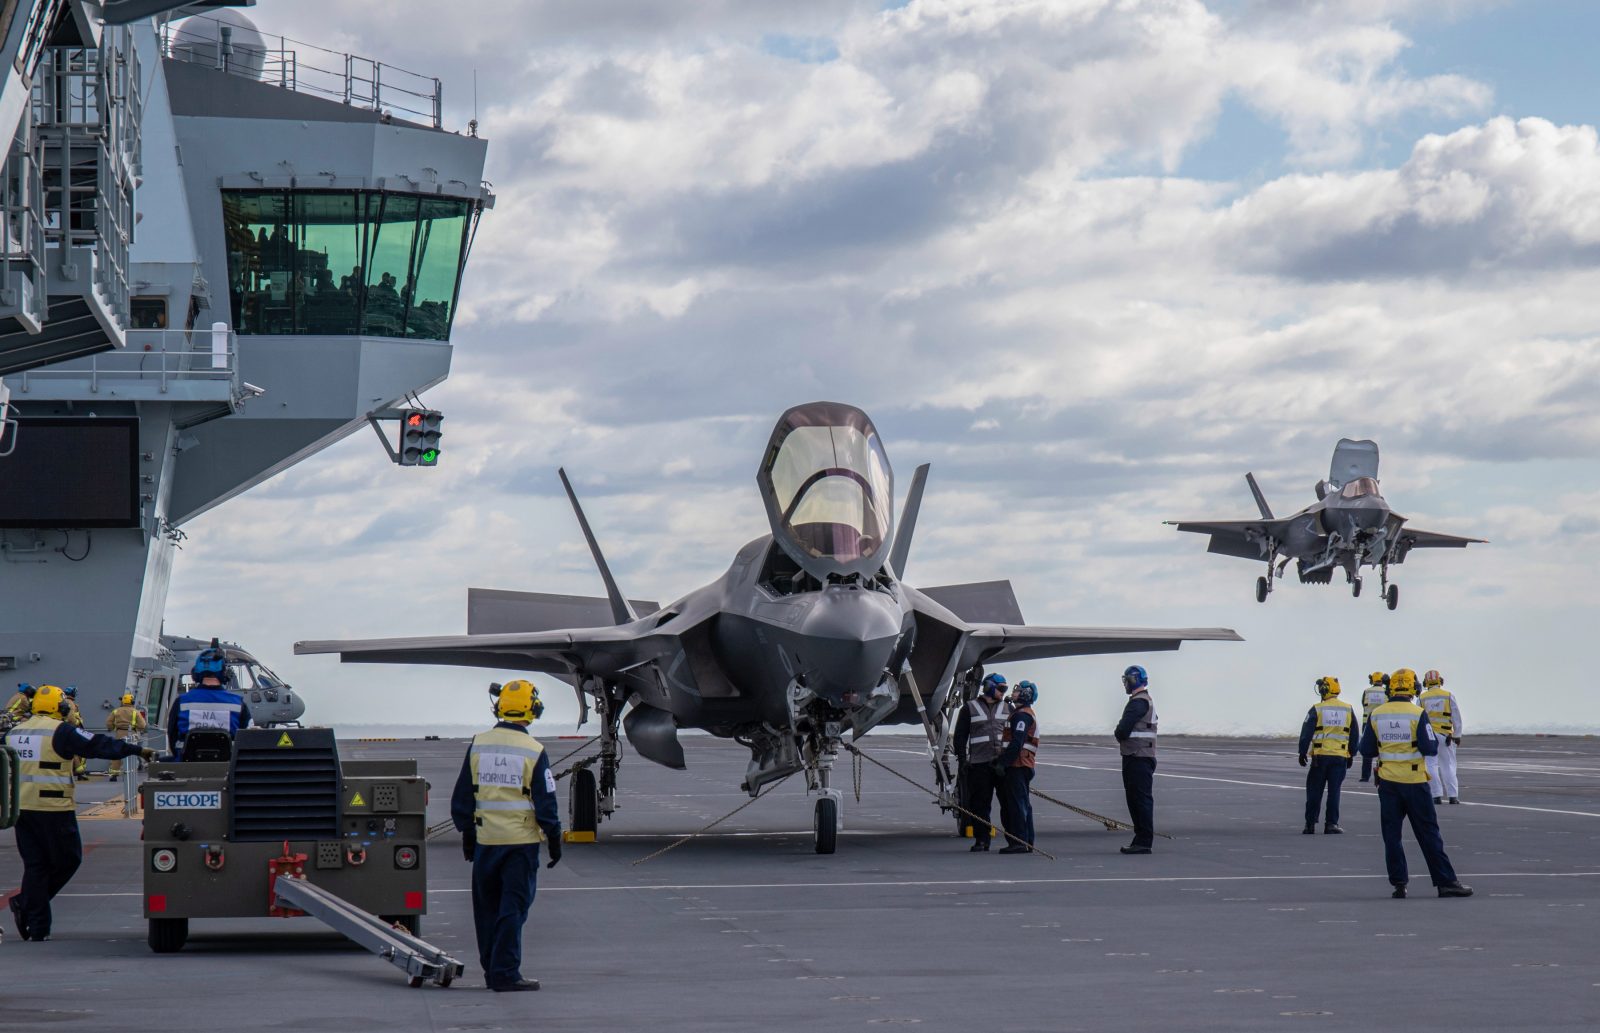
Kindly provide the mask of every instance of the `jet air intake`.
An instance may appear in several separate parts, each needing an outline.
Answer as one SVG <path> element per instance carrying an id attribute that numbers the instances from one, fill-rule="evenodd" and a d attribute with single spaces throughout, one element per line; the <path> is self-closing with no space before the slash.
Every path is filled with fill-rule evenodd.
<path id="1" fill-rule="evenodd" d="M 893 540 L 893 474 L 880 438 L 870 418 L 857 407 L 835 402 L 814 402 L 792 407 L 778 419 L 756 477 L 775 541 L 796 564 L 825 584 L 830 577 L 871 576 L 887 561 Z"/>

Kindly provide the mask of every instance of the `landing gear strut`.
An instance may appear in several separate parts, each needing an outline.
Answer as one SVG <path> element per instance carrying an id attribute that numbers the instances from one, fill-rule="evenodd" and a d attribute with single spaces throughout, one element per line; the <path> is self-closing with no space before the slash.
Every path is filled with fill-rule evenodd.
<path id="1" fill-rule="evenodd" d="M 1397 608 L 1399 595 L 1398 586 L 1389 583 L 1388 576 L 1389 557 L 1387 553 L 1380 565 L 1382 591 L 1381 596 L 1384 600 L 1388 609 L 1392 611 Z"/>
<path id="2" fill-rule="evenodd" d="M 1267 565 L 1267 572 L 1265 576 L 1258 577 L 1255 588 L 1255 595 L 1257 603 L 1264 603 L 1268 595 L 1273 591 L 1275 577 L 1282 574 L 1282 565 L 1287 565 L 1287 557 L 1281 566 L 1277 563 L 1278 557 L 1277 543 L 1271 539 L 1267 539 L 1268 544 Z"/>

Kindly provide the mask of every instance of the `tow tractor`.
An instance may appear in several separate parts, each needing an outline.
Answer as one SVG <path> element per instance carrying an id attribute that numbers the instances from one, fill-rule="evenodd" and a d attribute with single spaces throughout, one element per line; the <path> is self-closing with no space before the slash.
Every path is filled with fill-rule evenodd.
<path id="1" fill-rule="evenodd" d="M 241 729 L 231 743 L 226 733 L 197 731 L 189 735 L 190 762 L 152 764 L 140 789 L 143 807 L 144 905 L 150 949 L 161 954 L 183 949 L 192 919 L 312 916 L 403 970 L 412 988 L 429 981 L 445 988 L 463 971 L 463 964 L 419 938 L 426 909 L 426 784 L 412 759 L 340 761 L 333 730 L 325 728 Z"/>

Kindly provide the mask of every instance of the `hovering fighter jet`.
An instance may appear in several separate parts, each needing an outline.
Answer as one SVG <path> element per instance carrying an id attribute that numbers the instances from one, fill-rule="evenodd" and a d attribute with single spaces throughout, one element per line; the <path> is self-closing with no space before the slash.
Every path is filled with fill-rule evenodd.
<path id="1" fill-rule="evenodd" d="M 1259 520 L 1209 521 L 1166 521 L 1181 531 L 1210 534 L 1209 552 L 1251 559 L 1265 559 L 1268 571 L 1256 581 L 1256 600 L 1263 603 L 1292 558 L 1297 561 L 1297 574 L 1301 583 L 1328 584 L 1336 569 L 1344 572 L 1353 595 L 1359 597 L 1362 587 L 1361 566 L 1378 567 L 1381 576 L 1380 593 L 1390 611 L 1398 606 L 1399 586 L 1389 583 L 1389 565 L 1402 563 L 1413 548 L 1463 548 L 1470 543 L 1485 544 L 1485 540 L 1406 528 L 1407 518 L 1394 513 L 1380 493 L 1378 479 L 1379 449 L 1372 440 L 1341 439 L 1335 447 L 1329 477 L 1314 486 L 1317 502 L 1285 518 L 1275 518 L 1251 472 L 1245 476 L 1261 515 Z"/>
<path id="2" fill-rule="evenodd" d="M 613 811 L 619 763 L 618 723 L 639 755 L 670 768 L 686 767 L 677 729 L 696 728 L 742 743 L 752 753 L 742 785 L 749 794 L 802 769 L 815 796 L 815 846 L 818 853 L 833 853 L 843 796 L 828 783 L 841 742 L 881 724 L 923 724 L 943 806 L 955 803 L 949 743 L 955 715 L 976 690 L 984 664 L 1078 655 L 1177 649 L 1186 640 L 1240 640 L 1231 629 L 1025 627 L 1008 581 L 915 589 L 901 582 L 928 468 L 916 471 L 897 536 L 893 523 L 893 474 L 877 430 L 864 412 L 846 404 L 817 402 L 791 408 L 777 422 L 756 475 L 772 533 L 745 544 L 724 576 L 662 607 L 631 601 L 620 591 L 564 471 L 560 475 L 607 591 L 605 599 L 469 589 L 468 635 L 424 638 L 297 643 L 296 654 L 338 653 L 344 662 L 458 665 L 551 674 L 575 686 L 585 720 L 592 697 L 600 728 L 599 780 L 585 770 L 574 773 L 574 825 L 602 819 Z"/>

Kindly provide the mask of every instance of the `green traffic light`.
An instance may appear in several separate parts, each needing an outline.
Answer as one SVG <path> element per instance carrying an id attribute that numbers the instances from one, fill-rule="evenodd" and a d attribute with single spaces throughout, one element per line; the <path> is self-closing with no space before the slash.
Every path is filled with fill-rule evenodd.
<path id="1" fill-rule="evenodd" d="M 436 463 L 438 458 L 439 452 L 435 449 L 429 449 L 422 452 L 420 459 L 421 465 L 432 465 Z"/>

